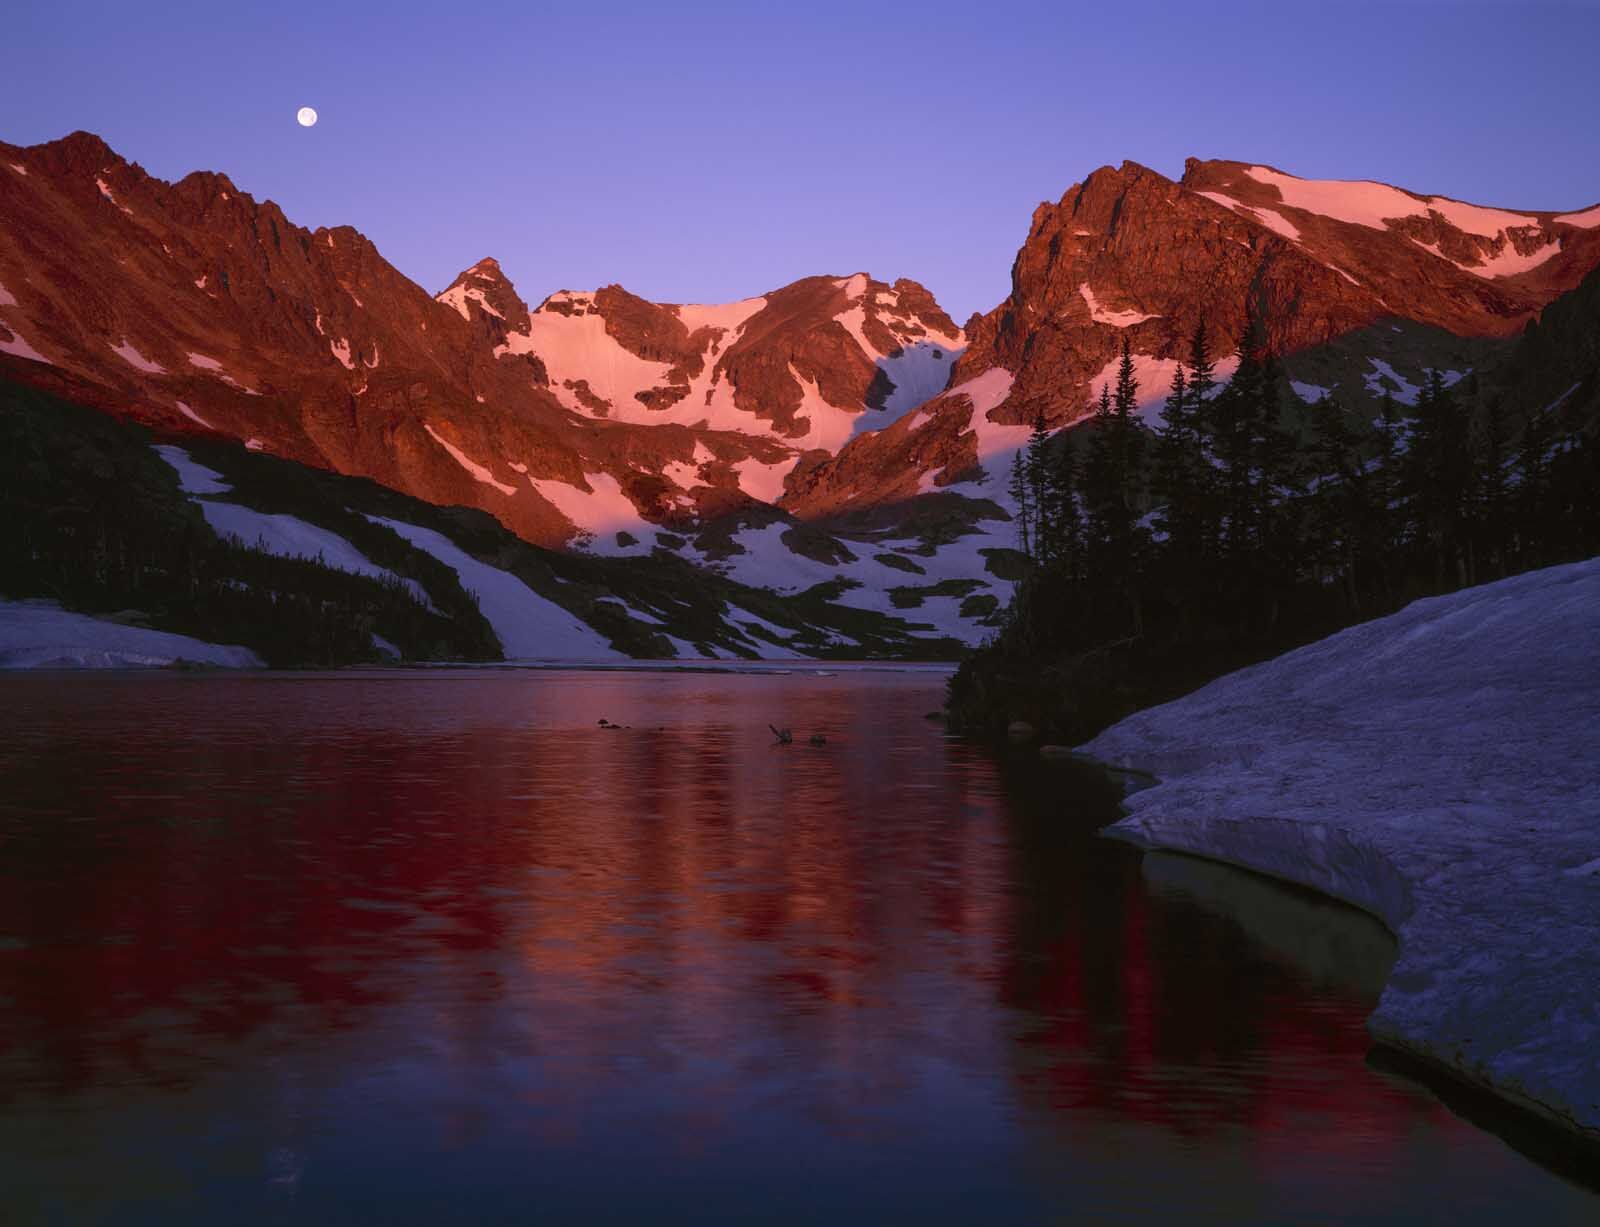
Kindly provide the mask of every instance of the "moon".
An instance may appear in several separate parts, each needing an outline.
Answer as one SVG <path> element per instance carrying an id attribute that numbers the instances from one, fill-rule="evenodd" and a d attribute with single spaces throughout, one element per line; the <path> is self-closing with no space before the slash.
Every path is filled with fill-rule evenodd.
<path id="1" fill-rule="evenodd" d="M 308 106 L 303 106 L 298 110 L 296 118 L 300 125 L 308 128 L 316 124 L 318 117 L 316 110 Z"/>

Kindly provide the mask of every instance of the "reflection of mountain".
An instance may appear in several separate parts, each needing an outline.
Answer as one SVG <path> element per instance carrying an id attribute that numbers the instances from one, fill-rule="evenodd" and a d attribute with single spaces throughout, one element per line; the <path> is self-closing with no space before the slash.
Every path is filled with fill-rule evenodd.
<path id="1" fill-rule="evenodd" d="M 1019 826 L 1013 871 L 1023 887 L 1016 894 L 1015 941 L 1002 979 L 1004 1000 L 1029 1021 L 1013 1054 L 1025 1098 L 1059 1127 L 1075 1116 L 1159 1127 L 1189 1138 L 1240 1128 L 1255 1130 L 1295 1117 L 1315 1119 L 1363 1141 L 1369 1155 L 1411 1126 L 1420 1105 L 1403 1095 L 1373 1101 L 1370 1088 L 1338 1071 L 1360 1062 L 1369 1044 L 1362 1025 L 1376 997 L 1330 986 L 1311 991 L 1312 978 L 1259 948 L 1232 920 L 1185 899 L 1147 891 L 1137 857 L 1118 856 L 1093 831 L 1112 814 L 1060 814 L 1060 801 Z"/>
<path id="2" fill-rule="evenodd" d="M 1235 922 L 1253 942 L 1280 955 L 1297 971 L 1318 983 L 1375 1002 L 1397 955 L 1395 939 L 1378 920 L 1348 905 L 1222 863 L 1162 852 L 1150 852 L 1143 860 L 1144 877 L 1156 892 L 1191 898 L 1206 908 Z"/>
<path id="3" fill-rule="evenodd" d="M 737 1217 L 742 1197 L 779 1198 L 794 1220 L 944 1216 L 980 1204 L 989 1221 L 1034 1221 L 1085 1188 L 1124 1206 L 1151 1185 L 1148 1172 L 1223 1172 L 1236 1188 L 1300 1164 L 1382 1166 L 1395 1138 L 1436 1164 L 1469 1163 L 1503 1186 L 1517 1175 L 1424 1098 L 1370 1079 L 1362 1066 L 1364 998 L 1316 989 L 1213 912 L 1143 890 L 1136 852 L 1092 835 L 1111 797 L 1081 798 L 1056 774 L 1008 787 L 992 763 L 921 719 L 942 684 L 939 674 L 742 676 L 454 672 L 361 677 L 14 679 L 0 719 L 0 1180 L 68 1222 L 126 1202 L 216 1221 L 264 1185 L 308 1220 L 441 1221 L 445 1195 L 572 1220 L 599 1198 L 619 1216 Z M 827 746 L 771 747 L 767 722 L 827 734 Z M 87 1147 L 141 1161 L 95 1163 L 96 1182 L 79 1180 Z"/>

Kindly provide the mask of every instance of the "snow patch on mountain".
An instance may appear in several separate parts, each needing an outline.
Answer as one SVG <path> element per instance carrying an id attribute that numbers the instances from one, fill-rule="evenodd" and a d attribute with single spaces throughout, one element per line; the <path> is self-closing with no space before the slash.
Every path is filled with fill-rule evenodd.
<path id="1" fill-rule="evenodd" d="M 395 578 L 392 572 L 373 563 L 341 536 L 288 514 L 265 513 L 243 505 L 206 499 L 197 499 L 204 517 L 218 535 L 238 537 L 247 547 L 278 556 L 316 559 L 331 568 L 376 578 Z"/>
<path id="2" fill-rule="evenodd" d="M 460 449 L 441 436 L 430 423 L 424 423 L 424 430 L 455 460 L 458 465 L 472 476 L 476 482 L 488 485 L 508 496 L 514 495 L 516 491 L 515 486 L 499 481 L 488 468 L 474 461 Z"/>
<path id="3" fill-rule="evenodd" d="M 1140 845 L 1189 852 L 1275 875 L 1343 898 L 1376 913 L 1400 938 L 1400 956 L 1369 1025 L 1377 1036 L 1442 1063 L 1467 1079 L 1593 1135 L 1600 1134 L 1600 1001 L 1600 883 L 1589 869 L 1600 856 L 1600 767 L 1591 743 L 1600 721 L 1600 560 L 1589 560 L 1430 599 L 1212 683 L 1188 697 L 1132 716 L 1083 747 L 1094 758 L 1155 773 L 1160 782 L 1126 798 L 1130 816 L 1110 831 Z"/>
<path id="4" fill-rule="evenodd" d="M 1014 374 L 1002 367 L 995 367 L 951 389 L 946 397 L 965 397 L 971 406 L 967 428 L 962 433 L 974 434 L 978 459 L 988 475 L 981 483 L 983 493 L 973 495 L 979 498 L 993 490 L 1003 492 L 1006 483 L 1001 473 L 1009 471 L 1009 462 L 1018 449 L 1026 445 L 1031 432 L 1028 426 L 992 422 L 987 414 L 1006 399 L 1014 381 Z M 919 493 L 929 493 L 948 488 L 936 480 L 945 474 L 943 469 L 923 473 L 919 480 Z M 971 482 L 964 482 L 963 493 L 973 494 Z"/>
<path id="5" fill-rule="evenodd" d="M 735 462 L 732 466 L 736 474 L 739 487 L 747 495 L 763 502 L 776 503 L 785 491 L 784 478 L 793 470 L 796 460 L 787 457 L 777 462 L 767 462 L 753 457 Z"/>
<path id="6" fill-rule="evenodd" d="M 1424 201 L 1392 186 L 1372 181 L 1311 180 L 1303 179 L 1260 166 L 1250 166 L 1246 172 L 1252 179 L 1277 189 L 1281 199 L 1286 206 L 1337 220 L 1378 230 L 1387 230 L 1386 219 L 1423 215 L 1428 211 Z M 1517 216 L 1510 224 L 1525 225 L 1532 219 Z"/>
<path id="7" fill-rule="evenodd" d="M 0 334 L 0 352 L 14 356 L 51 365 L 55 365 L 50 360 L 40 353 L 11 325 L 0 325 L 0 333 L 10 333 L 9 340 Z"/>
<path id="8" fill-rule="evenodd" d="M 189 365 L 214 375 L 223 382 L 251 395 L 257 394 L 227 371 L 219 361 L 208 356 L 191 351 L 186 354 Z"/>
<path id="9" fill-rule="evenodd" d="M 623 658 L 603 636 L 561 606 L 536 593 L 514 575 L 474 559 L 442 534 L 416 525 L 370 515 L 371 520 L 384 525 L 455 570 L 464 588 L 472 593 L 509 659 L 540 660 L 610 660 Z"/>
<path id="10" fill-rule="evenodd" d="M 1142 313 L 1135 311 L 1112 311 L 1101 304 L 1088 284 L 1084 283 L 1079 286 L 1079 292 L 1086 304 L 1094 321 L 1119 328 L 1125 328 L 1155 318 L 1159 318 L 1159 313 Z"/>
<path id="11" fill-rule="evenodd" d="M 625 420 L 668 420 L 663 416 L 647 417 L 652 412 L 636 399 L 636 394 L 667 384 L 671 363 L 643 359 L 622 346 L 606 330 L 604 317 L 592 310 L 591 296 L 562 292 L 552 296 L 543 307 L 530 313 L 528 333 L 512 332 L 495 353 L 533 353 L 543 361 L 554 392 L 565 406 L 585 416 L 597 416 L 566 384 L 586 381 L 593 395 L 611 403 L 612 413 L 603 414 Z M 576 308 L 571 315 L 547 308 L 558 302 Z"/>
<path id="12" fill-rule="evenodd" d="M 1380 397 L 1387 392 L 1398 402 L 1409 406 L 1415 405 L 1422 386 L 1410 382 L 1385 360 L 1373 357 L 1369 360 L 1372 370 L 1364 375 L 1364 381 L 1369 394 Z"/>
<path id="13" fill-rule="evenodd" d="M 114 352 L 130 365 L 144 373 L 157 374 L 165 374 L 167 369 L 143 354 L 130 342 L 124 340 L 120 345 L 109 346 Z"/>
<path id="14" fill-rule="evenodd" d="M 1561 215 L 1554 219 L 1558 222 L 1581 228 L 1589 228 L 1600 227 L 1600 204 L 1580 212 Z"/>
<path id="15" fill-rule="evenodd" d="M 943 339 L 915 341 L 901 347 L 896 353 L 878 357 L 876 364 L 893 384 L 893 389 L 876 412 L 863 415 L 857 419 L 856 428 L 882 429 L 944 391 L 948 383 L 952 366 L 964 351 L 964 345 L 952 345 Z"/>
<path id="16" fill-rule="evenodd" d="M 182 490 L 192 496 L 214 533 L 238 538 L 246 547 L 277 556 L 317 560 L 327 567 L 369 577 L 397 582 L 408 589 L 417 603 L 430 610 L 435 609 L 425 589 L 417 581 L 403 577 L 371 561 L 346 539 L 331 531 L 287 514 L 264 512 L 239 504 L 218 501 L 209 496 L 231 492 L 231 487 L 215 471 L 194 461 L 185 450 L 174 445 L 160 445 L 153 449 L 178 473 Z"/>
<path id="17" fill-rule="evenodd" d="M 464 319 L 470 319 L 470 311 L 466 304 L 468 300 L 475 301 L 487 313 L 503 319 L 503 315 L 489 304 L 482 290 L 468 285 L 456 285 L 439 295 L 438 301 L 456 310 Z"/>
<path id="18" fill-rule="evenodd" d="M 584 473 L 583 479 L 590 488 L 586 491 L 559 479 L 528 479 L 539 495 L 551 503 L 582 532 L 593 536 L 587 546 L 596 552 L 616 552 L 615 534 L 625 531 L 642 540 L 654 527 L 646 523 L 616 477 L 602 472 Z"/>
<path id="19" fill-rule="evenodd" d="M 1444 197 L 1418 197 L 1389 185 L 1368 181 L 1305 180 L 1255 165 L 1247 172 L 1254 180 L 1276 188 L 1286 206 L 1377 230 L 1388 229 L 1388 220 L 1433 214 L 1463 233 L 1500 241 L 1500 252 L 1475 263 L 1451 258 L 1436 245 L 1413 240 L 1418 246 L 1473 275 L 1489 279 L 1516 276 L 1541 266 L 1562 250 L 1560 238 L 1525 253 L 1518 250 L 1506 231 L 1539 226 L 1537 215 L 1475 205 Z M 1218 192 L 1203 192 L 1210 199 L 1256 218 L 1294 240 L 1300 236 L 1296 227 L 1272 211 L 1249 206 Z M 1584 213 L 1555 218 L 1575 225 L 1570 219 Z M 1600 207 L 1591 211 L 1600 225 Z"/>
<path id="20" fill-rule="evenodd" d="M 210 423 L 183 401 L 175 401 L 175 406 L 183 416 L 208 429 L 214 429 Z"/>
<path id="21" fill-rule="evenodd" d="M 1220 192 L 1202 191 L 1197 194 L 1264 225 L 1276 233 L 1294 242 L 1299 242 L 1301 238 L 1300 230 L 1281 214 L 1273 210 L 1247 205 Z"/>
<path id="22" fill-rule="evenodd" d="M 684 325 L 691 333 L 702 328 L 717 328 L 723 330 L 723 335 L 713 343 L 713 353 L 720 354 L 730 344 L 746 322 L 767 305 L 767 298 L 760 296 L 725 304 L 680 304 L 672 308 Z"/>
<path id="23" fill-rule="evenodd" d="M 856 424 L 863 414 L 864 404 L 858 409 L 835 406 L 822 394 L 817 381 L 805 377 L 790 363 L 787 368 L 790 376 L 801 389 L 801 406 L 794 414 L 796 423 L 803 419 L 809 424 L 806 432 L 798 437 L 785 438 L 785 442 L 800 450 L 822 448 L 831 452 L 835 451 L 855 433 Z"/>
<path id="24" fill-rule="evenodd" d="M 177 473 L 182 492 L 192 495 L 206 495 L 231 492 L 231 486 L 221 474 L 193 460 L 189 453 L 182 448 L 174 445 L 157 445 L 152 449 Z"/>
<path id="25" fill-rule="evenodd" d="M 1481 263 L 1476 265 L 1453 261 L 1460 269 L 1487 278 L 1495 278 L 1515 276 L 1541 266 L 1562 250 L 1562 242 L 1558 237 L 1554 242 L 1537 248 L 1527 253 L 1521 253 L 1507 240 L 1499 254 L 1487 258 Z"/>
<path id="26" fill-rule="evenodd" d="M 986 533 L 969 534 L 926 553 L 927 546 L 915 539 L 843 542 L 856 557 L 851 561 L 827 562 L 793 550 L 785 537 L 796 525 L 781 521 L 743 528 L 732 534 L 733 554 L 710 560 L 690 548 L 679 552 L 687 559 L 750 587 L 764 588 L 784 596 L 796 594 L 821 584 L 844 580 L 852 585 L 832 600 L 834 604 L 880 613 L 902 621 L 914 634 L 925 637 L 949 636 L 973 647 L 991 632 L 978 615 L 963 616 L 959 609 L 968 592 L 953 596 L 920 594 L 920 604 L 896 605 L 890 588 L 929 588 L 943 581 L 972 581 L 971 592 L 993 594 L 1001 607 L 1009 600 L 1012 584 L 989 573 L 983 550 L 1013 543 Z M 923 574 L 911 573 L 878 561 L 876 555 L 898 553 L 915 563 Z M 769 625 L 768 630 L 784 639 L 792 637 L 793 631 Z M 758 639 L 755 645 L 765 655 L 767 645 Z"/>

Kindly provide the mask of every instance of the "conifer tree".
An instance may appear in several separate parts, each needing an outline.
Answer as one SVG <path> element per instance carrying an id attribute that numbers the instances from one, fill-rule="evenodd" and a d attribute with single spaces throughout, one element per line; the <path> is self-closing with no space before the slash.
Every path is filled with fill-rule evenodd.
<path id="1" fill-rule="evenodd" d="M 1482 565 L 1500 577 L 1506 573 L 1508 540 L 1510 528 L 1510 492 L 1507 479 L 1507 460 L 1505 414 L 1502 400 L 1496 395 L 1482 413 L 1474 443 L 1476 479 L 1475 504 L 1473 510 L 1474 536 L 1479 544 L 1478 555 Z"/>
<path id="2" fill-rule="evenodd" d="M 1053 562 L 1055 553 L 1055 539 L 1051 501 L 1048 489 L 1050 479 L 1048 449 L 1050 436 L 1045 427 L 1042 410 L 1035 415 L 1028 442 L 1024 450 L 1026 480 L 1028 487 L 1028 500 L 1032 518 L 1032 540 L 1034 557 L 1042 563 Z"/>
<path id="3" fill-rule="evenodd" d="M 1062 437 L 1051 467 L 1051 479 L 1048 487 L 1055 544 L 1054 560 L 1061 574 L 1070 582 L 1076 582 L 1083 577 L 1083 527 L 1078 498 L 1078 478 L 1075 451 L 1070 437 Z"/>
<path id="4" fill-rule="evenodd" d="M 1432 564 L 1436 586 L 1453 573 L 1458 584 L 1470 582 L 1472 559 L 1466 532 L 1472 498 L 1473 471 L 1468 434 L 1454 397 L 1445 386 L 1440 371 L 1430 369 L 1417 399 L 1408 434 L 1408 445 L 1401 476 L 1409 536 L 1414 548 Z"/>
<path id="5" fill-rule="evenodd" d="M 1220 525 L 1220 543 L 1224 562 L 1233 571 L 1242 566 L 1256 542 L 1255 523 L 1255 464 L 1257 459 L 1258 419 L 1261 411 L 1264 377 L 1255 322 L 1250 316 L 1237 346 L 1238 365 L 1228 385 L 1210 402 L 1208 415 L 1218 468 Z"/>
<path id="6" fill-rule="evenodd" d="M 1084 564 L 1088 579 L 1094 584 L 1103 581 L 1112 570 L 1110 559 L 1116 534 L 1116 512 L 1113 505 L 1118 500 L 1117 477 L 1112 438 L 1115 421 L 1109 385 L 1102 384 L 1082 473 L 1082 487 L 1084 522 Z"/>
<path id="7" fill-rule="evenodd" d="M 1028 471 L 1028 458 L 1026 448 L 1019 448 L 1013 459 L 1008 489 L 1017 509 L 1016 520 L 1019 550 L 1031 559 L 1033 555 L 1032 537 L 1033 511 L 1031 503 L 1032 489 Z"/>
<path id="8" fill-rule="evenodd" d="M 1175 369 L 1172 385 L 1161 415 L 1162 421 L 1156 438 L 1154 473 L 1157 491 L 1164 501 L 1154 521 L 1166 540 L 1166 551 L 1180 570 L 1185 570 L 1198 561 L 1202 551 L 1203 510 L 1200 505 L 1199 465 L 1204 463 L 1192 400 L 1193 393 L 1182 362 Z"/>

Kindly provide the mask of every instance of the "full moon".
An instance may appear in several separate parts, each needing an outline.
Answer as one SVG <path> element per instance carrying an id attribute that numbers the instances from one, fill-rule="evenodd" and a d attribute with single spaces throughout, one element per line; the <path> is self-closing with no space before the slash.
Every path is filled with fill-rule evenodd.
<path id="1" fill-rule="evenodd" d="M 308 106 L 304 106 L 299 109 L 297 113 L 297 120 L 300 125 L 308 128 L 312 126 L 317 122 L 318 116 L 316 110 Z"/>

